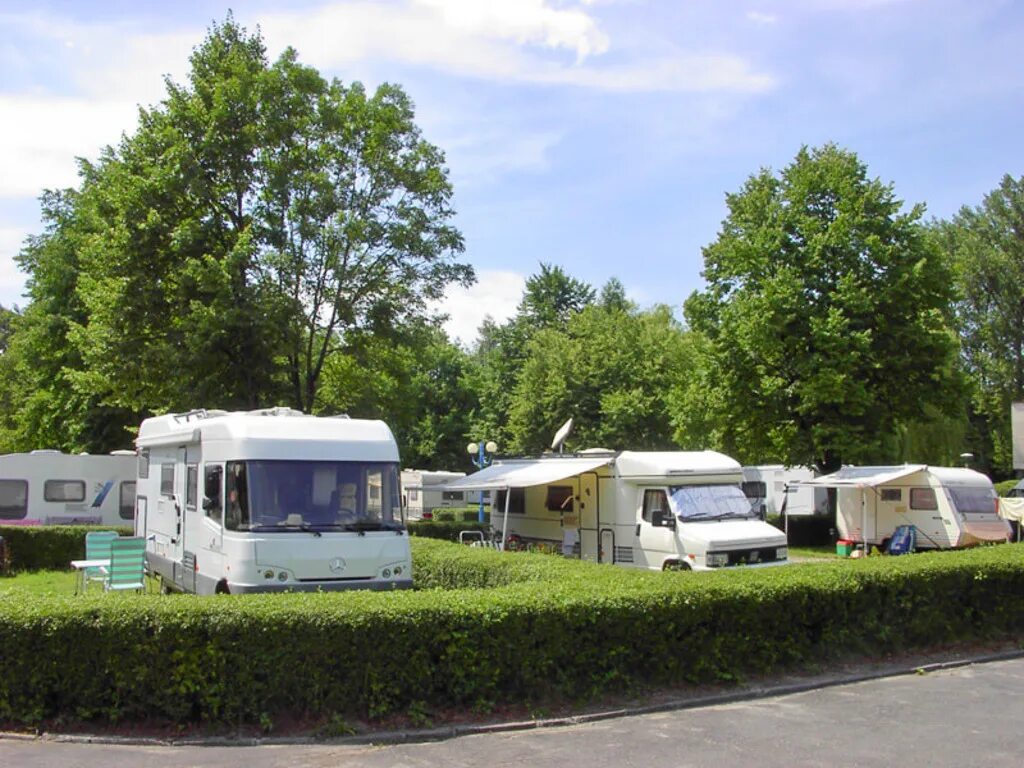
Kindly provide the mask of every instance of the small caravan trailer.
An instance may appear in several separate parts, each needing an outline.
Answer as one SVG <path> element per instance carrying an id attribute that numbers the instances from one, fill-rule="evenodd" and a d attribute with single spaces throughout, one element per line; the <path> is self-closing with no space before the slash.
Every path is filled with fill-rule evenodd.
<path id="1" fill-rule="evenodd" d="M 834 473 L 802 482 L 806 486 L 837 489 L 837 527 L 840 538 L 871 545 L 886 546 L 898 526 L 913 525 L 916 530 L 916 547 L 928 549 L 941 549 L 970 546 L 981 543 L 1006 541 L 1010 535 L 1009 524 L 998 516 L 997 497 L 992 481 L 981 473 L 965 468 L 935 467 L 924 465 L 845 467 Z"/>
<path id="2" fill-rule="evenodd" d="M 135 505 L 135 453 L 131 451 L 116 451 L 110 454 L 67 454 L 54 450 L 38 450 L 27 453 L 0 455 L 0 523 L 7 525 L 93 524 L 98 525 L 132 525 Z"/>
<path id="3" fill-rule="evenodd" d="M 435 510 L 477 505 L 480 499 L 480 491 L 454 491 L 445 489 L 446 484 L 465 477 L 465 472 L 436 471 L 405 469 L 401 474 L 403 505 L 408 520 L 431 519 Z M 484 501 L 489 498 L 485 493 Z"/>
<path id="4" fill-rule="evenodd" d="M 750 500 L 752 507 L 763 520 L 769 515 L 780 515 L 785 511 L 788 516 L 803 516 L 825 514 L 828 506 L 827 489 L 799 485 L 801 481 L 813 479 L 815 473 L 808 467 L 785 467 L 781 465 L 743 466 L 743 491 Z"/>
<path id="5" fill-rule="evenodd" d="M 596 449 L 572 455 L 549 455 L 538 458 L 496 460 L 490 467 L 447 485 L 450 490 L 490 490 L 496 493 L 491 522 L 503 532 L 503 541 L 514 535 L 527 542 L 545 543 L 584 559 L 636 568 L 701 570 L 738 565 L 757 566 L 786 564 L 788 556 L 785 534 L 757 518 L 739 486 L 742 479 L 740 464 L 716 452 L 614 452 Z"/>
<path id="6" fill-rule="evenodd" d="M 339 590 L 357 588 L 384 589 L 411 587 L 412 579 L 409 542 L 400 515 L 398 447 L 390 430 L 384 422 L 308 416 L 285 407 L 248 412 L 194 411 L 151 418 L 142 423 L 136 443 L 139 455 L 136 533 L 147 540 L 147 567 L 169 589 L 198 593 Z"/>

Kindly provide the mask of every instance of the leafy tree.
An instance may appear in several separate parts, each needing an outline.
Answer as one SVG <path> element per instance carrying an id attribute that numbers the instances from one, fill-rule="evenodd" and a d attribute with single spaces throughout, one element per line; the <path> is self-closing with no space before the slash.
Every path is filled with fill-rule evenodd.
<path id="1" fill-rule="evenodd" d="M 963 362 L 974 386 L 971 408 L 980 443 L 971 447 L 985 466 L 997 472 L 1008 473 L 1013 463 L 1009 416 L 1012 402 L 1024 399 L 1024 176 L 1016 180 L 1007 174 L 996 189 L 989 193 L 978 207 L 963 207 L 950 222 L 937 222 L 935 229 L 939 242 L 954 263 L 958 296 L 955 306 Z"/>
<path id="2" fill-rule="evenodd" d="M 868 178 L 866 167 L 854 154 L 830 144 L 816 149 L 802 148 L 792 163 L 777 175 L 766 169 L 749 178 L 740 192 L 726 196 L 729 212 L 716 241 L 704 249 L 706 289 L 690 296 L 685 305 L 686 319 L 707 338 L 710 374 L 703 382 L 709 390 L 697 406 L 711 409 L 718 444 L 744 461 L 776 460 L 834 470 L 844 462 L 878 461 L 881 444 L 904 422 L 927 418 L 930 405 L 944 412 L 954 408 L 957 392 L 954 371 L 955 343 L 944 314 L 952 298 L 950 268 L 920 227 L 921 206 L 904 211 L 891 186 Z"/>
<path id="3" fill-rule="evenodd" d="M 534 328 L 544 328 L 565 324 L 571 315 L 582 310 L 593 302 L 595 294 L 593 288 L 585 283 L 569 276 L 561 267 L 540 263 L 540 272 L 527 279 L 523 297 L 518 308 L 518 316 Z"/>

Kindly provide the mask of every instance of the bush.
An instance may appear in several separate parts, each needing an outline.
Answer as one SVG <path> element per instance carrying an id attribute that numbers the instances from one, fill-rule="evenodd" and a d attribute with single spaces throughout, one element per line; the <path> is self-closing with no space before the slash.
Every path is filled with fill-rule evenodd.
<path id="1" fill-rule="evenodd" d="M 461 522 L 430 520 L 407 522 L 407 528 L 411 537 L 418 537 L 438 539 L 454 542 L 458 542 L 460 532 L 470 530 L 480 531 L 486 533 L 490 530 L 488 523 L 480 524 L 476 522 Z"/>
<path id="2" fill-rule="evenodd" d="M 53 526 L 0 526 L 0 535 L 6 543 L 10 560 L 10 568 L 12 572 L 31 570 L 67 570 L 71 561 L 85 556 L 85 534 L 92 530 L 115 530 L 121 535 L 131 535 L 133 531 L 132 527 L 113 526 L 99 526 L 55 525 Z"/>
<path id="3" fill-rule="evenodd" d="M 419 539 L 413 542 L 416 579 L 425 585 L 481 588 L 415 591 L 196 597 L 144 595 L 53 597 L 31 601 L 0 596 L 0 721 L 34 724 L 54 717 L 115 722 L 140 719 L 221 724 L 260 723 L 283 716 L 333 719 L 452 707 L 486 708 L 505 702 L 578 701 L 605 691 L 644 686 L 728 680 L 853 653 L 881 653 L 975 639 L 1003 637 L 1024 631 L 1024 545 L 701 574 L 643 572 L 528 554 L 507 554 Z"/>
<path id="4" fill-rule="evenodd" d="M 1001 481 L 994 484 L 997 493 L 1000 497 L 1004 497 L 1015 487 L 1018 482 L 1018 479 L 1008 479 L 1010 480 Z"/>
<path id="5" fill-rule="evenodd" d="M 471 508 L 433 509 L 433 521 L 450 522 L 460 521 L 469 522 L 478 522 L 479 514 L 479 510 L 476 506 Z M 485 524 L 489 519 L 489 514 L 485 509 Z"/>

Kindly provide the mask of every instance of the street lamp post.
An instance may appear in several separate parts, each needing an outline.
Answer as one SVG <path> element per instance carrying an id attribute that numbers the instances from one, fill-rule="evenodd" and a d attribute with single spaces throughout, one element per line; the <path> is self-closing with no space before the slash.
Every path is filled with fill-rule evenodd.
<path id="1" fill-rule="evenodd" d="M 493 441 L 482 442 L 482 441 L 478 443 L 474 442 L 467 445 L 467 452 L 472 456 L 471 460 L 474 465 L 481 470 L 488 466 L 493 460 L 493 455 L 498 449 L 497 444 Z M 484 523 L 484 509 L 483 492 L 481 489 L 479 499 L 478 523 Z M 487 453 L 493 454 L 489 458 Z"/>

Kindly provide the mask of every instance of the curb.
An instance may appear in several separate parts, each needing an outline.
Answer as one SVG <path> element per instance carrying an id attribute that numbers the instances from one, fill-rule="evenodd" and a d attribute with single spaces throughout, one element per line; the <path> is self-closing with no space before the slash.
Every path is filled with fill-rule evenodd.
<path id="1" fill-rule="evenodd" d="M 885 668 L 828 677 L 822 676 L 798 682 L 754 686 L 741 690 L 679 698 L 654 704 L 632 706 L 562 717 L 473 725 L 456 725 L 425 729 L 377 732 L 336 738 L 296 737 L 256 737 L 252 738 L 206 737 L 171 739 L 65 734 L 0 732 L 0 740 L 129 746 L 176 746 L 231 747 L 323 745 L 339 746 L 386 745 L 441 741 L 466 736 L 573 726 L 632 716 L 700 708 L 794 694 L 886 678 L 937 672 L 981 664 L 1024 658 L 1024 649 L 992 653 L 966 658 L 915 665 L 893 665 Z"/>

